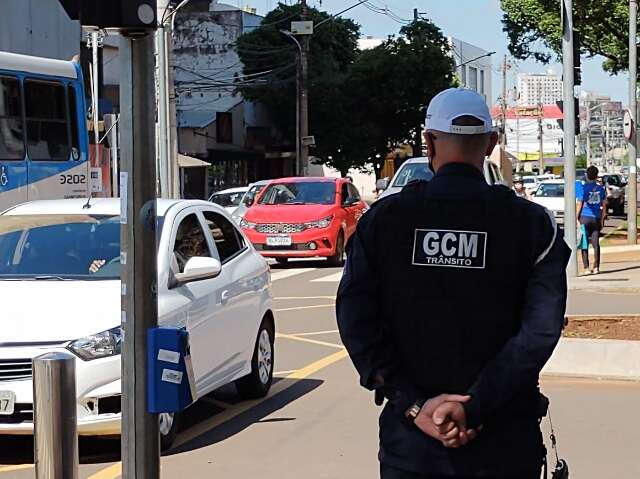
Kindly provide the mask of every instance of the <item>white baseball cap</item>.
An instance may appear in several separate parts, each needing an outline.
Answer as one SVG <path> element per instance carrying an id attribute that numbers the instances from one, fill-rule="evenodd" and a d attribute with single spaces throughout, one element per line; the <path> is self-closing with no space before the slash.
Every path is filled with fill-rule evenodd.
<path id="1" fill-rule="evenodd" d="M 431 101 L 428 107 L 426 117 L 426 129 L 444 132 L 452 134 L 469 135 L 489 133 L 493 131 L 491 114 L 484 98 L 474 91 L 462 88 L 452 88 L 443 91 L 436 95 Z M 483 122 L 483 125 L 477 126 L 461 126 L 453 124 L 454 120 L 463 116 L 472 116 Z"/>

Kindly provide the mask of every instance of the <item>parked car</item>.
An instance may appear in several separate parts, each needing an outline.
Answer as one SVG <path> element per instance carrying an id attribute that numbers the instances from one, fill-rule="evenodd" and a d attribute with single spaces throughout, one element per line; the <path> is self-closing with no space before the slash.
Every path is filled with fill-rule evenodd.
<path id="1" fill-rule="evenodd" d="M 0 350 L 0 434 L 33 434 L 32 358 L 47 352 L 69 351 L 76 356 L 78 434 L 85 436 L 118 435 L 121 427 L 121 311 L 119 199 L 93 199 L 90 208 L 84 208 L 87 199 L 31 202 L 0 213 L 0 294 L 2 298 L 4 325 Z M 204 201 L 158 200 L 158 305 L 160 325 L 186 328 L 190 334 L 191 353 L 197 396 L 201 397 L 223 385 L 234 382 L 241 397 L 254 398 L 266 395 L 272 383 L 275 327 L 268 266 L 221 207 Z M 179 415 L 160 414 L 160 430 L 163 447 L 169 446 L 175 436 Z"/>
<path id="2" fill-rule="evenodd" d="M 263 190 L 265 186 L 269 184 L 271 180 L 260 180 L 249 185 L 248 189 L 242 198 L 238 207 L 232 212 L 232 216 L 235 222 L 239 224 L 241 219 L 243 218 L 246 212 L 254 203 L 256 199 Z"/>
<path id="3" fill-rule="evenodd" d="M 622 175 L 616 174 L 606 174 L 601 177 L 602 182 L 606 189 L 607 193 L 607 204 L 613 215 L 620 216 L 624 215 L 625 209 L 625 184 L 623 181 Z"/>
<path id="4" fill-rule="evenodd" d="M 529 175 L 527 176 L 523 176 L 523 184 L 527 193 L 532 194 L 535 192 L 538 187 L 539 183 L 538 177 L 533 175 Z"/>
<path id="5" fill-rule="evenodd" d="M 434 176 L 428 165 L 430 160 L 425 157 L 419 157 L 406 160 L 398 170 L 390 182 L 383 180 L 378 181 L 376 188 L 384 191 L 379 195 L 379 199 L 400 192 L 404 186 L 411 181 L 421 179 L 428 181 Z M 484 174 L 488 184 L 502 184 L 504 180 L 498 167 L 490 161 L 486 160 L 484 166 Z"/>
<path id="6" fill-rule="evenodd" d="M 540 183 L 533 196 L 532 201 L 548 209 L 554 216 L 558 222 L 563 222 L 564 218 L 564 180 L 560 179 L 561 180 L 547 180 Z"/>
<path id="7" fill-rule="evenodd" d="M 242 199 L 249 189 L 249 187 L 241 187 L 237 188 L 227 189 L 215 193 L 210 196 L 208 201 L 222 206 L 229 214 L 233 214 L 240 205 Z"/>
<path id="8" fill-rule="evenodd" d="M 240 224 L 244 232 L 254 246 L 263 256 L 274 258 L 280 263 L 284 263 L 290 258 L 326 257 L 333 266 L 343 265 L 345 246 L 346 242 L 355 230 L 358 221 L 368 207 L 361 199 L 358 190 L 348 179 L 321 177 L 297 177 L 274 180 L 263 191 L 256 202 L 246 213 Z"/>

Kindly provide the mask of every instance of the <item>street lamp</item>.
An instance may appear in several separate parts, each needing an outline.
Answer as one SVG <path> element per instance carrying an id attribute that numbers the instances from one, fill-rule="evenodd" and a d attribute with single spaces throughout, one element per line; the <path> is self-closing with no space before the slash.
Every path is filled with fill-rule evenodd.
<path id="1" fill-rule="evenodd" d="M 299 53 L 296 72 L 296 130 L 296 155 L 297 173 L 301 176 L 303 171 L 302 156 L 301 133 L 301 103 L 300 99 L 301 95 L 301 61 L 303 53 L 302 45 L 292 32 L 285 30 L 279 31 L 294 42 L 298 49 Z"/>

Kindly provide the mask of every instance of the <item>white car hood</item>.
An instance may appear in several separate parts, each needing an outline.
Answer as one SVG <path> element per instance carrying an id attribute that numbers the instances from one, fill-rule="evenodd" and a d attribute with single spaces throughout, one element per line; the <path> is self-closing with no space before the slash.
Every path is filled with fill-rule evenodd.
<path id="1" fill-rule="evenodd" d="M 559 211 L 564 212 L 564 197 L 534 197 L 532 201 L 546 208 L 551 211 Z"/>
<path id="2" fill-rule="evenodd" d="M 1 314 L 3 327 L 0 336 L 0 343 L 29 343 L 73 340 L 113 328 L 120 325 L 120 280 L 64 281 L 49 280 L 27 281 L 0 281 Z"/>

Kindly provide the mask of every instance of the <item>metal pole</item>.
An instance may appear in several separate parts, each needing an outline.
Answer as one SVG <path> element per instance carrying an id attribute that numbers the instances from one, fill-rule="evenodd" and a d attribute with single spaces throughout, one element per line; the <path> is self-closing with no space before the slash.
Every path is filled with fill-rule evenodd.
<path id="1" fill-rule="evenodd" d="M 627 189 L 628 199 L 628 216 L 627 220 L 628 224 L 628 244 L 637 244 L 637 136 L 637 31 L 637 23 L 638 5 L 637 0 L 630 0 L 629 10 L 629 106 L 634 127 L 632 137 L 629 143 L 629 177 Z"/>
<path id="2" fill-rule="evenodd" d="M 507 122 L 506 113 L 507 115 L 507 55 L 504 55 L 504 58 L 502 68 L 502 99 L 501 103 L 502 125 L 502 134 L 500 138 L 500 169 L 504 174 L 505 170 L 504 170 L 507 159 L 506 150 Z"/>
<path id="3" fill-rule="evenodd" d="M 159 186 L 159 196 L 164 197 L 169 197 L 169 167 L 168 118 L 168 109 L 169 109 L 166 77 L 167 63 L 166 34 L 164 26 L 160 24 L 156 32 L 157 66 L 158 98 L 158 125 L 157 129 L 158 137 L 158 160 Z M 158 12 L 164 12 L 164 9 L 158 8 Z M 163 3 L 159 2 L 158 7 Z"/>
<path id="4" fill-rule="evenodd" d="M 100 167 L 100 158 L 99 139 L 100 135 L 99 128 L 99 118 L 98 114 L 99 108 L 98 102 L 99 92 L 99 72 L 98 57 L 99 31 L 95 30 L 90 33 L 91 40 L 92 54 L 92 112 L 94 132 L 94 141 L 95 145 L 94 156 L 94 162 L 96 167 Z M 87 199 L 92 197 L 93 182 L 91 178 L 91 162 L 87 160 Z"/>
<path id="5" fill-rule="evenodd" d="M 586 164 L 589 165 L 591 158 L 591 127 L 590 129 L 591 121 L 591 107 L 590 102 L 587 101 L 586 116 L 587 129 L 586 132 Z"/>
<path id="6" fill-rule="evenodd" d="M 79 459 L 77 433 L 75 357 L 71 354 L 60 352 L 52 352 L 33 358 L 34 435 L 34 450 L 36 479 L 78 479 L 78 467 Z"/>
<path id="7" fill-rule="evenodd" d="M 564 169 L 565 187 L 564 208 L 565 212 L 564 231 L 565 240 L 573 252 L 567 268 L 568 277 L 576 277 L 578 272 L 576 257 L 577 242 L 575 180 L 576 175 L 575 154 L 575 126 L 574 81 L 573 32 L 572 0 L 563 0 L 562 10 L 563 18 L 563 38 L 562 43 L 563 51 L 564 115 Z"/>
<path id="8" fill-rule="evenodd" d="M 118 197 L 119 195 L 118 170 L 119 172 L 118 155 L 119 132 L 118 123 L 118 115 L 113 114 L 104 115 L 105 128 L 108 132 L 110 151 L 111 173 L 111 197 Z"/>
<path id="9" fill-rule="evenodd" d="M 301 147 L 301 54 L 301 45 L 299 45 L 299 54 L 296 69 L 296 144 L 296 176 L 304 176 Z"/>
<path id="10" fill-rule="evenodd" d="M 160 448 L 157 415 L 148 413 L 146 405 L 146 333 L 149 328 L 157 326 L 157 290 L 156 211 L 155 118 L 154 83 L 154 35 L 147 34 L 142 37 L 122 37 L 120 49 L 122 79 L 120 88 L 121 102 L 121 161 L 120 184 L 121 211 L 122 325 L 124 332 L 124 341 L 122 355 L 122 447 L 123 477 L 130 479 L 159 479 Z"/>
<path id="11" fill-rule="evenodd" d="M 538 107 L 539 109 L 538 127 L 539 133 L 539 174 L 544 174 L 544 150 L 543 123 L 544 111 L 542 103 L 539 103 Z"/>
<path id="12" fill-rule="evenodd" d="M 300 158 L 302 176 L 306 175 L 308 168 L 309 146 L 301 141 L 302 139 L 309 136 L 309 120 L 308 97 L 308 64 L 309 44 L 310 40 L 309 35 L 302 35 L 300 63 L 300 92 L 299 96 L 300 100 L 300 132 L 299 136 L 301 157 Z M 307 0 L 301 0 L 301 19 L 306 21 L 308 12 Z"/>

